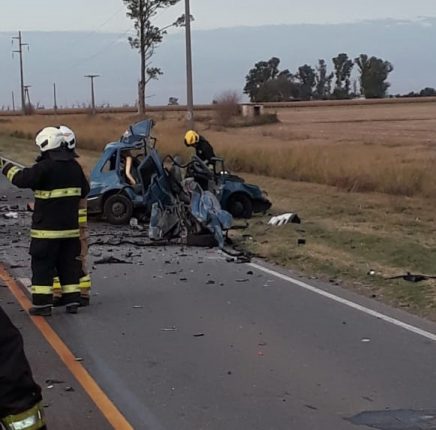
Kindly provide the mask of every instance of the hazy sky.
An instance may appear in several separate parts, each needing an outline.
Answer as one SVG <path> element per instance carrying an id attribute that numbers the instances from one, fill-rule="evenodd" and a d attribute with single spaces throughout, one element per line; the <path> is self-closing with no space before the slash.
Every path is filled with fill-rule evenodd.
<path id="1" fill-rule="evenodd" d="M 312 0 L 304 2 L 295 0 L 191 0 L 192 13 L 196 19 L 195 28 L 204 29 L 243 25 L 287 24 L 292 23 L 333 23 L 369 19 L 393 18 L 398 19 L 414 19 L 421 16 L 436 16 L 436 0 Z M 79 30 L 113 32 L 126 32 L 131 26 L 125 15 L 125 7 L 122 0 L 1 0 L 0 31 L 31 30 Z M 175 17 L 180 16 L 184 8 L 184 0 L 170 11 L 161 12 L 159 24 L 172 23 Z"/>

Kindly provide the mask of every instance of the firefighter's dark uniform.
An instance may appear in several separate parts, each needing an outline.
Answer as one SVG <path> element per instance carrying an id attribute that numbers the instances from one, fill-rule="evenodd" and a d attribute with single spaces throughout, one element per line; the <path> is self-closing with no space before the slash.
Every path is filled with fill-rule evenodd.
<path id="1" fill-rule="evenodd" d="M 42 399 L 40 387 L 34 382 L 29 364 L 24 354 L 22 337 L 19 331 L 12 323 L 0 306 L 0 423 L 8 430 L 20 429 L 27 430 L 33 430 L 46 429 L 40 403 Z"/>
<path id="2" fill-rule="evenodd" d="M 212 145 L 202 136 L 200 136 L 198 142 L 194 145 L 196 152 L 196 154 L 199 158 L 207 163 L 211 163 L 213 158 L 215 158 L 215 154 Z"/>
<path id="3" fill-rule="evenodd" d="M 80 303 L 80 288 L 79 281 L 81 276 L 80 247 L 80 235 L 78 217 L 80 199 L 85 198 L 89 191 L 89 185 L 80 166 L 76 161 L 73 154 L 65 150 L 52 150 L 43 153 L 38 162 L 30 168 L 21 169 L 11 164 L 6 164 L 2 171 L 13 184 L 20 188 L 29 188 L 34 191 L 35 205 L 32 221 L 30 253 L 32 260 L 32 300 L 35 307 L 51 305 L 53 301 L 52 290 L 54 276 L 58 274 L 62 289 L 63 304 Z"/>
<path id="4" fill-rule="evenodd" d="M 86 198 L 80 201 L 78 218 L 80 234 L 81 251 L 80 256 L 81 263 L 80 286 L 80 291 L 81 295 L 80 304 L 83 306 L 89 305 L 90 301 L 90 290 L 92 285 L 87 263 L 88 253 L 88 235 L 89 237 L 87 219 L 87 203 Z M 56 303 L 63 304 L 62 295 L 62 289 L 59 278 L 57 275 L 54 280 L 53 289 L 53 294 L 55 307 Z"/>

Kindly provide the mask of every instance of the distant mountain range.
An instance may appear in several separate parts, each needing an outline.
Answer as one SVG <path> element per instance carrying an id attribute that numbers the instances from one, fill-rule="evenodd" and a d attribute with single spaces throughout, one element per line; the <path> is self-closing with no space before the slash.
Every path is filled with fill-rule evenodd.
<path id="1" fill-rule="evenodd" d="M 353 58 L 362 53 L 379 56 L 393 63 L 395 70 L 390 76 L 391 94 L 402 93 L 421 89 L 426 86 L 436 86 L 436 57 L 433 53 L 436 36 L 436 18 L 427 18 L 416 21 L 385 20 L 333 25 L 290 25 L 228 28 L 193 32 L 193 43 L 195 94 L 195 103 L 209 103 L 224 90 L 236 90 L 242 93 L 246 74 L 255 62 L 276 56 L 281 59 L 281 67 L 294 71 L 297 67 L 306 63 L 315 65 L 320 57 L 329 60 L 340 52 L 346 52 Z M 52 105 L 53 82 L 57 83 L 58 105 L 69 106 L 89 101 L 89 80 L 84 78 L 84 74 L 97 73 L 102 76 L 95 81 L 97 102 L 117 105 L 135 103 L 139 66 L 139 55 L 129 47 L 126 34 L 69 32 L 23 32 L 24 41 L 30 44 L 30 50 L 25 52 L 24 59 L 26 83 L 32 86 L 30 90 L 31 100 L 48 106 Z M 169 34 L 157 50 L 152 64 L 161 67 L 165 74 L 158 81 L 151 83 L 148 89 L 148 103 L 153 105 L 166 104 L 169 97 L 177 97 L 182 104 L 185 100 L 185 48 L 184 33 Z M 11 38 L 14 34 L 0 32 L 0 105 L 11 105 L 11 90 L 15 91 L 17 106 L 19 98 L 19 66 L 17 54 L 11 59 Z"/>

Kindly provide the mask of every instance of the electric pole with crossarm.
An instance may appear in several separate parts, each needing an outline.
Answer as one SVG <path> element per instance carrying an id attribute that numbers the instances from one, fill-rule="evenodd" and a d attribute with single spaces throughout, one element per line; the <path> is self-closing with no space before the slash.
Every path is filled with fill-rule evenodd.
<path id="1" fill-rule="evenodd" d="M 100 77 L 100 75 L 95 74 L 91 74 L 83 76 L 91 80 L 91 101 L 92 115 L 95 115 L 96 113 L 95 101 L 94 84 L 94 79 L 98 77 Z"/>
<path id="2" fill-rule="evenodd" d="M 13 40 L 17 40 L 18 42 L 18 49 L 13 51 L 13 53 L 18 53 L 19 55 L 20 63 L 20 67 L 21 89 L 21 106 L 23 115 L 26 115 L 25 91 L 24 79 L 23 60 L 23 47 L 25 46 L 29 47 L 29 44 L 25 43 L 22 42 L 22 36 L 21 31 L 19 31 L 17 36 L 12 38 Z"/>

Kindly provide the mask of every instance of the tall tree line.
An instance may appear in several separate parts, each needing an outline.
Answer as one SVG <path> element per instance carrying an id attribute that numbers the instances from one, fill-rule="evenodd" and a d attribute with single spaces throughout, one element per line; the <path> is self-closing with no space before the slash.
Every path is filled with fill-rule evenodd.
<path id="1" fill-rule="evenodd" d="M 345 53 L 341 53 L 332 59 L 333 71 L 329 73 L 327 62 L 321 58 L 315 68 L 307 64 L 299 67 L 296 73 L 291 73 L 288 69 L 280 70 L 280 59 L 273 56 L 270 60 L 257 62 L 246 76 L 246 84 L 244 88 L 244 93 L 248 94 L 252 102 L 276 102 L 292 100 L 312 100 L 345 99 L 351 98 L 361 95 L 367 98 L 384 98 L 390 85 L 387 81 L 389 75 L 393 70 L 392 64 L 379 58 L 363 54 L 353 60 Z M 351 75 L 356 65 L 359 74 L 360 92 L 358 95 L 356 83 L 352 86 Z"/>

